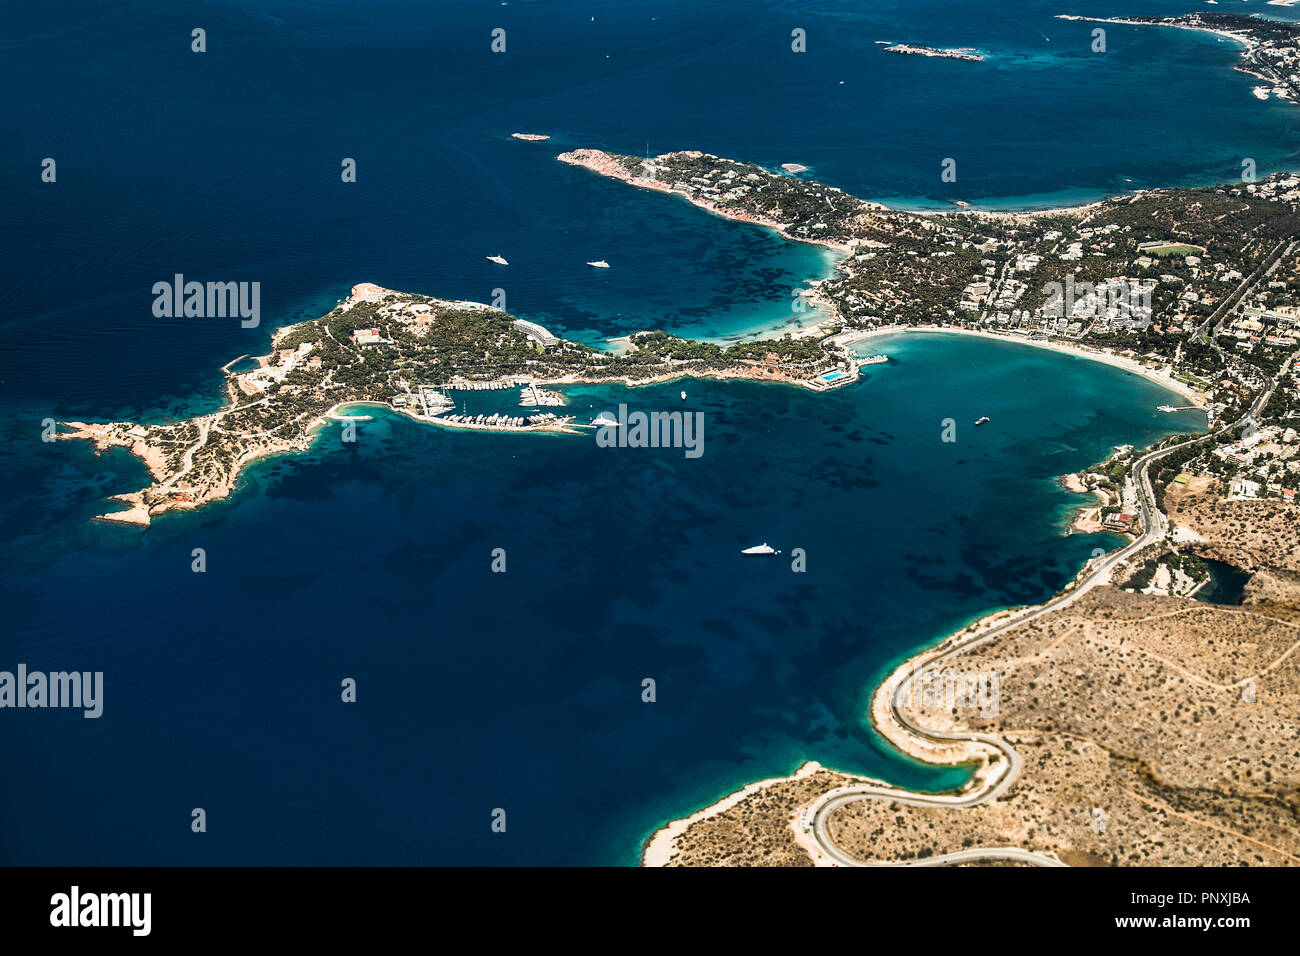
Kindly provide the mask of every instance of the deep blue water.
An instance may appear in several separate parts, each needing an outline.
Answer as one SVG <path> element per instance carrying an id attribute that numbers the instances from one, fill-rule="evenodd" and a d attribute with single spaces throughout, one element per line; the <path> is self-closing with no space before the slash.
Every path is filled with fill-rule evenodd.
<path id="1" fill-rule="evenodd" d="M 1006 345 L 938 337 L 888 341 L 897 362 L 832 395 L 737 383 L 689 383 L 688 407 L 706 412 L 705 456 L 598 449 L 587 439 L 449 434 L 380 415 L 351 447 L 328 428 L 311 453 L 256 465 L 233 500 L 138 531 L 90 523 L 106 495 L 140 488 L 144 469 L 127 455 L 38 441 L 41 418 L 164 420 L 217 406 L 222 362 L 264 349 L 271 326 L 324 311 L 356 281 L 480 301 L 505 288 L 508 308 L 590 342 L 649 326 L 723 339 L 790 322 L 790 289 L 825 272 L 823 253 L 554 163 L 563 148 L 702 149 L 763 163 L 804 162 L 820 178 L 863 195 L 921 204 L 960 198 L 1013 207 L 1030 197 L 1087 198 L 1140 186 L 1228 179 L 1249 155 L 1265 170 L 1291 167 L 1299 137 L 1292 107 L 1254 101 L 1227 45 L 1186 32 L 1114 30 L 1105 56 L 1087 53 L 1088 29 L 1052 14 L 1178 13 L 1194 5 L 1133 0 L 1067 9 L 1033 0 L 990 4 L 524 3 L 37 4 L 6 10 L 0 70 L 7 106 L 0 304 L 0 530 L 5 550 L 0 666 L 105 671 L 105 716 L 94 722 L 66 712 L 0 712 L 0 863 L 633 862 L 648 831 L 748 780 L 790 770 L 805 756 L 921 788 L 951 786 L 961 774 L 915 767 L 881 748 L 860 722 L 868 689 L 894 659 L 992 607 L 1041 599 L 1065 582 L 1100 541 L 1058 533 L 1073 502 L 1050 478 L 1189 423 L 1154 412 L 1162 393 L 1116 370 Z M 197 279 L 262 281 L 264 324 L 153 318 L 151 285 L 178 272 Z M 875 39 L 984 48 L 991 59 L 973 65 L 879 54 Z M 681 407 L 673 387 L 573 390 L 576 404 Z M 739 560 L 738 549 L 762 540 L 808 550 L 809 571 Z M 960 196 L 938 181 L 938 164 L 957 157 Z M 939 443 L 939 420 L 951 416 L 963 427 L 957 445 Z M 509 53 L 492 57 L 488 32 L 505 26 Z M 358 679 L 358 704 L 338 702 L 340 679 Z M 189 810 L 208 810 L 209 834 L 190 834 Z M 788 53 L 794 26 L 808 29 L 809 53 Z M 491 808 L 508 810 L 508 834 L 489 833 Z M 208 30 L 208 53 L 188 52 L 192 27 Z M 358 183 L 339 182 L 341 158 L 358 159 Z M 509 140 L 514 130 L 552 133 L 544 145 Z M 640 703 L 640 679 L 658 680 L 658 703 Z M 489 573 L 492 548 L 507 549 L 508 573 Z M 189 572 L 192 548 L 207 549 L 208 572 Z M 57 183 L 39 181 L 45 156 L 57 159 Z"/>
<path id="2" fill-rule="evenodd" d="M 9 711 L 0 756 L 28 770 L 23 787 L 6 786 L 6 860 L 105 862 L 631 862 L 646 830 L 751 778 L 791 770 L 805 756 L 924 788 L 953 785 L 960 773 L 923 771 L 881 750 L 861 723 L 868 687 L 890 661 L 987 608 L 1040 599 L 1060 587 L 1104 537 L 1060 535 L 1071 500 L 1051 478 L 1104 456 L 1115 439 L 1148 441 L 1167 428 L 1160 389 L 1108 367 L 1003 343 L 920 335 L 881 342 L 898 361 L 831 395 L 746 383 L 689 383 L 686 404 L 675 387 L 573 389 L 577 409 L 685 407 L 705 412 L 705 455 L 690 461 L 678 450 L 598 449 L 590 438 L 452 434 L 386 415 L 364 424 L 354 446 L 329 428 L 310 454 L 255 465 L 237 496 L 196 516 L 166 516 L 145 533 L 85 522 L 102 493 L 139 486 L 142 469 L 122 453 L 99 458 L 64 443 L 8 459 L 9 476 L 29 489 L 8 507 L 27 518 L 7 531 L 24 561 L 9 568 L 1 597 L 12 610 L 4 660 L 105 672 L 105 715 L 94 722 L 64 711 Z M 808 571 L 796 575 L 785 559 L 743 560 L 738 550 L 761 540 L 806 551 Z M 206 839 L 188 833 L 188 811 L 200 805 L 210 814 Z M 489 833 L 488 812 L 507 809 L 507 836 Z M 358 703 L 339 703 L 341 678 L 357 678 Z M 941 420 L 957 419 L 959 442 L 940 442 Z M 657 680 L 658 701 L 640 702 L 642 678 Z M 206 549 L 207 573 L 190 571 L 194 547 Z M 507 572 L 490 572 L 491 551 L 505 548 Z"/>

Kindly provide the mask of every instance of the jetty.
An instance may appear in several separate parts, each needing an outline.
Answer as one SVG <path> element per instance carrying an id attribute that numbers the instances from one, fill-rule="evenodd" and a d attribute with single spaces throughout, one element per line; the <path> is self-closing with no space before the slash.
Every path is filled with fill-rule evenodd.
<path id="1" fill-rule="evenodd" d="M 443 392 L 452 391 L 486 391 L 511 389 L 530 384 L 534 381 L 531 376 L 515 376 L 492 380 L 469 380 L 457 377 L 446 383 L 427 387 Z"/>
<path id="2" fill-rule="evenodd" d="M 520 406 L 527 407 L 552 406 L 562 406 L 566 403 L 564 396 L 560 393 L 539 388 L 535 382 L 530 382 L 520 389 Z"/>
<path id="3" fill-rule="evenodd" d="M 428 420 L 434 423 L 456 428 L 475 430 L 527 432 L 532 431 L 570 431 L 567 427 L 573 419 L 569 416 L 561 416 L 548 412 L 527 416 L 511 416 L 499 413 L 488 415 L 453 414 L 434 417 Z"/>

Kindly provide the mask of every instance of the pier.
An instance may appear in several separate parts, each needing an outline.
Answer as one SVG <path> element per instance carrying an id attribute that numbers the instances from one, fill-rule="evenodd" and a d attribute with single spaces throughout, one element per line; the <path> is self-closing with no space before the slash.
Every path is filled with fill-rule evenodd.
<path id="1" fill-rule="evenodd" d="M 426 386 L 420 386 L 417 393 L 419 402 L 425 416 L 430 417 L 454 407 L 454 402 L 442 391 Z"/>
<path id="2" fill-rule="evenodd" d="M 535 382 L 530 382 L 520 390 L 520 406 L 526 407 L 553 406 L 563 406 L 565 402 L 564 396 L 560 393 L 539 388 Z"/>
<path id="3" fill-rule="evenodd" d="M 548 412 L 527 416 L 509 416 L 502 414 L 482 415 L 457 414 L 436 416 L 428 419 L 434 423 L 450 427 L 474 430 L 499 431 L 565 431 L 572 420 L 570 416 L 560 416 Z"/>
<path id="4" fill-rule="evenodd" d="M 512 389 L 524 385 L 530 385 L 533 381 L 531 376 L 513 376 L 496 380 L 482 381 L 455 379 L 447 383 L 430 386 L 422 386 L 422 388 L 431 388 L 441 392 L 454 391 L 475 391 Z"/>

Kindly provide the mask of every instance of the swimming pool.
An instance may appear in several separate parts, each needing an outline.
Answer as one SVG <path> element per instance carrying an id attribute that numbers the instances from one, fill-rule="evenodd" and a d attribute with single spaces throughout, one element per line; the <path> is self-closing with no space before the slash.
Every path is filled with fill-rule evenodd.
<path id="1" fill-rule="evenodd" d="M 840 371 L 832 371 L 821 376 L 822 380 L 829 382 L 844 377 L 845 373 Z"/>

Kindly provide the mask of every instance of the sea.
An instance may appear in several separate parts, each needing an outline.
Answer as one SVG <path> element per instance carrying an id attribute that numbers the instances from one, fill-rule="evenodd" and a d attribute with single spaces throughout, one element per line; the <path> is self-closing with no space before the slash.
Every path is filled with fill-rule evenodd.
<path id="1" fill-rule="evenodd" d="M 103 716 L 71 710 L 0 709 L 0 864 L 635 864 L 651 832 L 753 780 L 792 772 L 805 759 L 924 791 L 959 786 L 968 772 L 904 759 L 869 727 L 866 704 L 877 681 L 913 652 L 992 610 L 1046 599 L 1115 536 L 1063 534 L 1081 500 L 1055 479 L 1107 457 L 1116 446 L 1204 428 L 1198 412 L 1157 412 L 1172 394 L 1122 369 L 1024 346 L 941 333 L 873 339 L 892 360 L 829 394 L 770 384 L 710 381 L 566 388 L 570 412 L 679 410 L 703 415 L 703 450 L 599 447 L 591 437 L 447 432 L 369 408 L 353 443 L 328 424 L 310 450 L 249 466 L 232 498 L 137 529 L 92 521 L 148 479 L 130 454 L 40 439 L 47 420 L 166 422 L 220 408 L 223 363 L 265 352 L 273 328 L 324 313 L 361 281 L 448 298 L 490 301 L 593 347 L 643 328 L 725 343 L 794 330 L 816 315 L 795 311 L 796 291 L 831 271 L 828 252 L 555 162 L 558 152 L 587 146 L 637 154 L 695 148 L 764 165 L 805 164 L 807 176 L 903 208 L 1025 209 L 1077 203 L 1141 188 L 1234 181 L 1249 158 L 1262 174 L 1297 167 L 1297 107 L 1254 97 L 1232 42 L 1194 32 L 1107 26 L 1105 52 L 1094 52 L 1093 25 L 1054 17 L 1185 13 L 1202 5 L 1166 0 L 964 3 L 945 0 L 514 2 L 47 2 L 5 8 L 0 74 L 6 105 L 0 293 L 0 670 L 103 672 Z M 188 280 L 260 282 L 262 320 L 155 318 L 152 286 L 179 273 Z M 883 54 L 883 41 L 979 49 L 983 63 Z M 1293 19 L 1295 11 L 1250 0 L 1216 8 Z M 741 549 L 766 541 L 781 555 L 744 559 Z M 472 397 L 516 411 L 516 392 Z"/>

